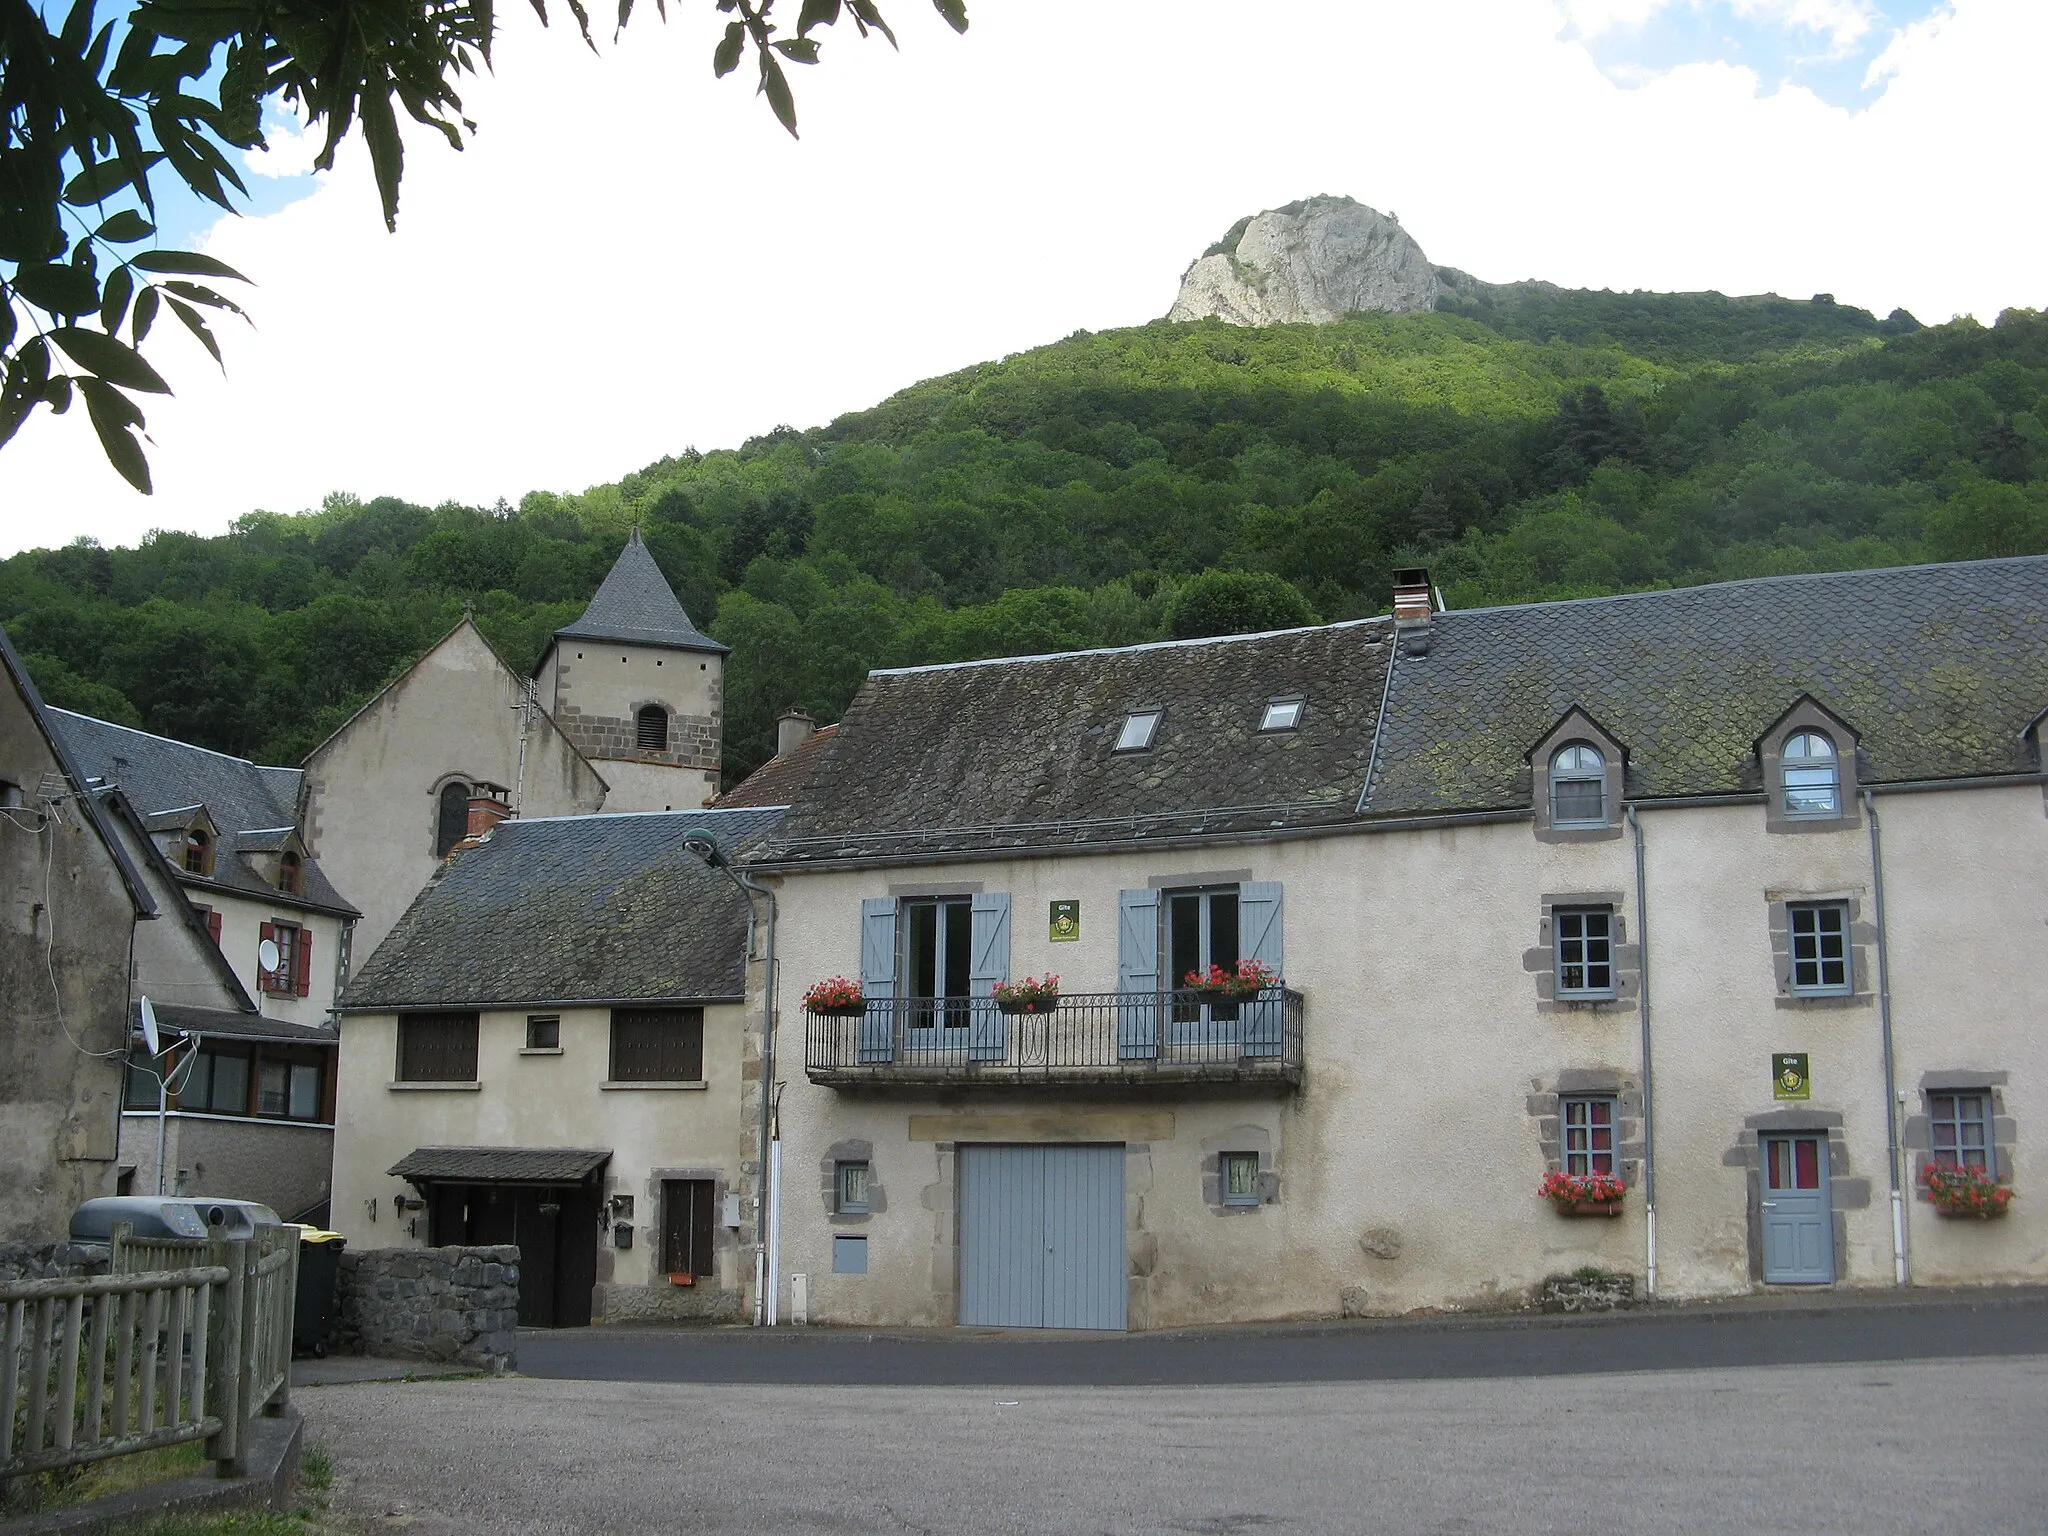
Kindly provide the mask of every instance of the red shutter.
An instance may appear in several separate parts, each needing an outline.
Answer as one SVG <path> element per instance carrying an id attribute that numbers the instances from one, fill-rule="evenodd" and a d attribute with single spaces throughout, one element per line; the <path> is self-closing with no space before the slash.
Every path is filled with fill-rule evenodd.
<path id="1" fill-rule="evenodd" d="M 258 984 L 260 990 L 267 992 L 276 990 L 274 985 L 275 977 L 263 969 L 259 957 L 258 974 Z M 259 927 L 259 956 L 261 942 L 275 942 L 276 930 L 274 923 L 264 922 Z"/>
<path id="2" fill-rule="evenodd" d="M 310 974 L 311 930 L 301 927 L 298 938 L 295 982 L 297 995 L 306 997 L 310 991 Z"/>
<path id="3" fill-rule="evenodd" d="M 205 915 L 207 930 L 212 941 L 219 947 L 221 941 L 222 927 L 222 914 L 217 910 L 208 910 Z"/>

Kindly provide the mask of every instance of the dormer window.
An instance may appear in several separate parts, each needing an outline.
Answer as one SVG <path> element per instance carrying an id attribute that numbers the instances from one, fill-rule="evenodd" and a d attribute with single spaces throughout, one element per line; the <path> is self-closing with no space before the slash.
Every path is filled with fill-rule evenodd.
<path id="1" fill-rule="evenodd" d="M 1265 707 L 1260 726 L 1260 732 L 1276 732 L 1296 729 L 1300 723 L 1304 707 L 1304 699 L 1294 698 L 1270 701 Z"/>
<path id="2" fill-rule="evenodd" d="M 1153 747 L 1163 712 L 1159 710 L 1133 711 L 1127 715 L 1113 751 L 1120 753 L 1145 751 Z"/>
<path id="3" fill-rule="evenodd" d="M 1786 740 L 1782 756 L 1782 789 L 1785 814 L 1791 817 L 1835 817 L 1841 814 L 1840 765 L 1834 742 L 1818 731 L 1799 731 Z"/>
<path id="4" fill-rule="evenodd" d="M 196 825 L 186 830 L 181 864 L 186 872 L 206 877 L 212 873 L 214 861 L 214 845 L 210 834 L 205 827 Z"/>
<path id="5" fill-rule="evenodd" d="M 1584 742 L 1573 742 L 1559 749 L 1552 758 L 1550 772 L 1551 824 L 1559 828 L 1605 827 L 1608 822 L 1606 799 L 1607 764 L 1604 756 L 1596 747 Z"/>
<path id="6" fill-rule="evenodd" d="M 637 745 L 640 750 L 659 751 L 667 750 L 669 738 L 669 713 L 659 705 L 650 704 L 639 709 L 636 714 L 636 735 Z"/>
<path id="7" fill-rule="evenodd" d="M 299 855 L 289 849 L 281 853 L 278 866 L 277 889 L 284 894 L 298 895 L 303 893 L 303 869 Z"/>

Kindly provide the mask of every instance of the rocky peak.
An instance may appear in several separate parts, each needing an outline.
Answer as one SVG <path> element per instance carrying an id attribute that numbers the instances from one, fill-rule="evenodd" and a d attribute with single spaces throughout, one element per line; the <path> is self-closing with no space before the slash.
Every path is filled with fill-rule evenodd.
<path id="1" fill-rule="evenodd" d="M 1317 196 L 1242 219 L 1186 271 L 1168 320 L 1181 321 L 1213 316 L 1234 324 L 1258 326 L 1292 322 L 1326 323 L 1358 311 L 1397 313 L 1431 310 L 1445 285 L 1417 242 L 1392 218 L 1347 197 Z"/>

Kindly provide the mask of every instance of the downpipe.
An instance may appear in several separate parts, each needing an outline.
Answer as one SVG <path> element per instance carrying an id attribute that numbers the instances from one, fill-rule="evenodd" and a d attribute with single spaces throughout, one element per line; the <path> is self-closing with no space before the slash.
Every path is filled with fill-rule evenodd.
<path id="1" fill-rule="evenodd" d="M 1645 1296 L 1653 1302 L 1657 1295 L 1657 1223 L 1655 1170 L 1650 948 L 1648 943 L 1645 840 L 1635 805 L 1625 806 L 1625 816 L 1633 836 L 1636 883 L 1636 940 L 1639 957 L 1639 1018 L 1642 1071 L 1644 1187 L 1646 1234 Z"/>
<path id="2" fill-rule="evenodd" d="M 756 1208 L 754 1327 L 774 1326 L 777 1321 L 778 1257 L 772 1229 L 778 1219 L 779 1152 L 774 1121 L 775 1040 L 775 954 L 777 907 L 775 893 L 744 872 L 732 871 L 735 881 L 750 894 L 750 920 L 753 895 L 767 898 L 761 1031 L 761 1069 L 757 1167 L 759 1174 Z"/>
<path id="3" fill-rule="evenodd" d="M 1903 1289 L 1911 1283 L 1901 1168 L 1900 1112 L 1903 1098 L 1897 1087 L 1888 957 L 1888 937 L 1882 864 L 1880 823 L 1872 790 L 1865 789 L 1861 796 L 1868 824 L 1873 882 L 1873 895 L 1888 1145 L 1888 1167 L 1895 1261 L 1895 1284 Z"/>

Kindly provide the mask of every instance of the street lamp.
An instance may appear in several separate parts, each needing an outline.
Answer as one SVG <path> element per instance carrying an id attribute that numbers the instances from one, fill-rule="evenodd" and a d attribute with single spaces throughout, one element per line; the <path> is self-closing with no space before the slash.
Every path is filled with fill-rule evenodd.
<path id="1" fill-rule="evenodd" d="M 685 831 L 682 847 L 710 868 L 721 873 L 741 891 L 748 904 L 748 956 L 753 954 L 755 925 L 755 895 L 767 898 L 761 1053 L 759 1144 L 757 1162 L 761 1191 L 757 1198 L 757 1214 L 755 1326 L 776 1325 L 779 1258 L 777 1235 L 779 1211 L 779 1143 L 774 1124 L 775 1029 L 774 1018 L 776 898 L 773 891 L 731 865 L 714 832 L 701 826 Z"/>

